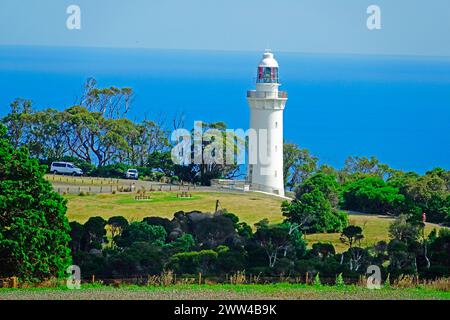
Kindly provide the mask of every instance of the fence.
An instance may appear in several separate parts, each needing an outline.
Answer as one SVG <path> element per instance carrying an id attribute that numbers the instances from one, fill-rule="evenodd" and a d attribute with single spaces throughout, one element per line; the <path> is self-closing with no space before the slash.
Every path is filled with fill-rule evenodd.
<path id="1" fill-rule="evenodd" d="M 169 272 L 165 272 L 157 275 L 137 275 L 125 277 L 105 277 L 92 275 L 81 279 L 81 284 L 97 284 L 117 286 L 124 285 L 153 286 L 159 286 L 197 284 L 199 285 L 208 284 L 224 284 L 241 285 L 256 284 L 272 284 L 281 283 L 315 285 L 315 273 L 308 272 L 303 275 L 283 276 L 284 275 L 276 276 L 246 275 L 242 272 L 238 272 L 233 274 L 211 275 L 204 275 L 200 273 L 193 275 L 179 275 Z M 26 287 L 33 285 L 37 287 L 65 285 L 67 280 L 57 280 L 53 279 L 34 284 L 20 283 L 16 277 L 0 279 L 0 288 L 13 288 Z M 361 276 L 358 278 L 343 278 L 345 284 L 353 284 L 366 285 L 365 277 Z M 320 283 L 326 285 L 335 285 L 337 274 L 336 277 L 320 277 Z"/>
<path id="2" fill-rule="evenodd" d="M 18 288 L 19 286 L 19 282 L 17 277 L 11 277 L 9 278 L 0 278 L 0 288 Z"/>
<path id="3" fill-rule="evenodd" d="M 148 285 L 162 285 L 189 284 L 262 284 L 274 284 L 281 283 L 315 285 L 315 273 L 306 273 L 305 275 L 291 276 L 265 276 L 255 275 L 239 276 L 239 274 L 211 275 L 204 275 L 200 273 L 196 275 L 181 275 L 173 274 L 168 280 L 167 275 L 143 275 L 131 277 L 105 278 L 97 276 L 83 278 L 81 282 L 85 284 L 100 283 L 106 285 L 139 285 L 143 286 Z M 351 278 L 347 277 L 343 278 L 344 283 L 348 285 L 353 284 L 366 284 L 366 278 L 362 276 L 361 277 Z M 337 275 L 334 277 L 320 277 L 320 283 L 324 285 L 332 285 L 336 284 Z"/>
<path id="4" fill-rule="evenodd" d="M 121 179 L 112 178 L 90 177 L 78 177 L 63 175 L 47 174 L 46 179 L 52 182 L 59 183 L 77 184 L 94 185 L 116 185 L 120 184 Z"/>
<path id="5" fill-rule="evenodd" d="M 130 193 L 134 193 L 139 192 L 139 190 L 148 192 L 161 191 L 159 192 L 184 191 L 188 191 L 195 190 L 199 188 L 194 185 L 182 186 L 183 185 L 160 184 L 139 185 L 133 184 L 129 184 L 127 185 L 124 184 L 120 185 L 116 185 L 84 186 L 63 186 L 53 185 L 53 189 L 60 194 L 72 194 L 91 193 L 100 194 L 121 192 Z"/>

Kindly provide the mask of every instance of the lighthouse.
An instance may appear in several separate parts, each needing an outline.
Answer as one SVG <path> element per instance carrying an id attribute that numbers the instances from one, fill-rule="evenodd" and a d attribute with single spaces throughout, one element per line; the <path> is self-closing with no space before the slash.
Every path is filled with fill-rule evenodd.
<path id="1" fill-rule="evenodd" d="M 257 69 L 256 86 L 256 90 L 251 90 L 247 92 L 247 99 L 250 109 L 250 130 L 254 133 L 249 136 L 249 156 L 247 178 L 249 184 L 252 189 L 282 196 L 284 196 L 283 155 L 283 113 L 287 99 L 287 93 L 283 91 L 279 91 L 280 84 L 278 74 L 279 66 L 272 52 L 266 49 Z"/>

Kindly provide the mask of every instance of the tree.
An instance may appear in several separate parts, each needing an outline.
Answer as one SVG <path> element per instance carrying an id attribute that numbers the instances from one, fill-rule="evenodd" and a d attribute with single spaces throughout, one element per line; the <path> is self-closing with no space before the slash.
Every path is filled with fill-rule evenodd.
<path id="1" fill-rule="evenodd" d="M 349 183 L 344 188 L 343 195 L 344 207 L 349 210 L 353 210 L 367 213 L 390 214 L 397 214 L 405 207 L 405 197 L 399 193 L 399 189 L 394 187 L 389 186 L 386 182 L 379 178 L 373 177 L 366 177 Z"/>
<path id="2" fill-rule="evenodd" d="M 388 246 L 389 264 L 389 270 L 399 273 L 417 273 L 416 252 L 417 247 L 415 243 L 409 244 L 404 241 L 394 239 L 389 242 Z"/>
<path id="3" fill-rule="evenodd" d="M 112 86 L 108 88 L 98 88 L 96 79 L 92 78 L 88 78 L 85 83 L 84 87 L 84 91 L 80 100 L 79 104 L 86 107 L 91 112 L 99 113 L 107 118 L 114 119 L 123 118 L 129 111 L 134 94 L 132 89 L 128 87 L 120 88 Z"/>
<path id="4" fill-rule="evenodd" d="M 290 240 L 289 234 L 289 230 L 286 226 L 281 224 L 275 225 L 269 225 L 267 220 L 263 220 L 255 224 L 257 230 L 254 236 L 257 243 L 265 250 L 268 260 L 268 264 L 269 268 L 273 268 L 279 259 L 280 252 L 284 251 Z"/>
<path id="5" fill-rule="evenodd" d="M 200 272 L 205 274 L 212 269 L 214 264 L 217 260 L 218 256 L 218 253 L 212 250 L 200 250 L 202 251 L 186 252 L 178 253 L 174 255 L 170 258 L 169 266 L 179 273 L 195 274 Z"/>
<path id="6" fill-rule="evenodd" d="M 322 192 L 333 208 L 337 208 L 339 201 L 340 187 L 334 175 L 326 174 L 321 172 L 311 176 L 298 186 L 296 190 L 296 198 L 299 199 L 303 195 L 311 192 L 315 190 L 318 190 Z"/>
<path id="7" fill-rule="evenodd" d="M 230 249 L 228 246 L 221 245 L 214 249 L 218 254 L 218 258 L 215 264 L 215 270 L 221 274 L 230 273 L 242 272 L 245 268 L 245 261 L 247 257 L 247 253 L 243 247 L 235 247 Z"/>
<path id="8" fill-rule="evenodd" d="M 346 214 L 335 209 L 333 209 L 330 202 L 320 190 L 316 189 L 310 192 L 302 194 L 300 198 L 292 201 L 291 203 L 285 201 L 282 205 L 282 212 L 289 222 L 297 224 L 302 232 L 332 232 L 341 231 L 347 224 L 348 219 Z"/>
<path id="9" fill-rule="evenodd" d="M 169 219 L 160 217 L 145 217 L 143 220 L 143 222 L 153 226 L 162 226 L 168 235 L 173 230 L 174 226 L 174 224 Z"/>
<path id="10" fill-rule="evenodd" d="M 432 265 L 434 266 L 434 269 L 438 271 L 434 276 L 438 275 L 449 276 L 450 274 L 450 229 L 443 228 L 439 230 L 439 235 L 435 239 L 429 239 L 430 245 L 429 250 L 431 258 Z"/>
<path id="11" fill-rule="evenodd" d="M 312 250 L 313 254 L 317 256 L 322 259 L 326 259 L 327 258 L 335 255 L 336 254 L 334 246 L 330 243 L 314 243 L 312 246 Z"/>
<path id="12" fill-rule="evenodd" d="M 380 163 L 380 162 L 376 157 L 372 156 L 371 158 L 363 157 L 348 157 L 345 161 L 343 172 L 348 176 L 356 175 L 360 177 L 367 176 L 373 176 L 378 177 L 381 179 L 388 179 L 394 171 L 388 165 Z"/>
<path id="13" fill-rule="evenodd" d="M 172 249 L 175 253 L 182 252 L 187 252 L 194 248 L 195 244 L 195 240 L 191 234 L 186 233 L 182 235 L 166 245 L 166 247 Z"/>
<path id="14" fill-rule="evenodd" d="M 199 245 L 208 248 L 214 248 L 220 245 L 225 243 L 229 239 L 233 239 L 236 235 L 236 231 L 234 227 L 233 222 L 229 218 L 222 216 L 219 215 L 200 220 L 193 225 L 193 233 Z"/>
<path id="15" fill-rule="evenodd" d="M 147 162 L 147 166 L 153 170 L 155 170 L 162 173 L 167 176 L 173 176 L 175 173 L 175 165 L 172 160 L 170 151 L 154 151 L 148 155 Z"/>
<path id="16" fill-rule="evenodd" d="M 317 170 L 317 163 L 318 159 L 310 154 L 309 150 L 305 149 L 300 149 L 298 145 L 291 143 L 285 143 L 283 147 L 283 151 L 284 167 L 283 169 L 284 173 L 284 182 L 285 186 L 292 188 L 301 183 Z"/>
<path id="17" fill-rule="evenodd" d="M 101 250 L 103 245 L 106 241 L 106 231 L 105 227 L 107 223 L 102 217 L 96 216 L 98 217 L 90 217 L 84 225 L 84 240 L 86 244 L 85 247 L 87 251 L 94 249 Z"/>
<path id="18" fill-rule="evenodd" d="M 245 238 L 246 239 L 252 238 L 251 237 L 253 233 L 251 227 L 247 223 L 243 222 L 239 222 L 239 220 L 238 216 L 232 213 L 227 212 L 223 212 L 223 216 L 228 218 L 233 222 L 234 228 L 240 236 Z"/>
<path id="19" fill-rule="evenodd" d="M 342 243 L 346 244 L 351 248 L 352 248 L 354 243 L 356 242 L 360 242 L 364 237 L 362 233 L 362 228 L 358 226 L 352 225 L 350 225 L 343 229 L 340 239 Z"/>
<path id="20" fill-rule="evenodd" d="M 110 275 L 114 277 L 123 277 L 140 275 L 144 276 L 158 274 L 162 272 L 164 263 L 165 255 L 161 247 L 155 245 L 148 242 L 138 242 L 140 241 L 132 243 L 129 247 L 124 248 L 123 251 L 116 251 L 110 256 L 107 262 L 108 263 L 107 268 Z"/>
<path id="21" fill-rule="evenodd" d="M 20 98 L 17 98 L 11 103 L 10 108 L 10 113 L 2 119 L 3 124 L 5 124 L 7 128 L 7 134 L 10 140 L 12 147 L 17 148 L 24 143 L 23 138 L 27 130 L 28 124 L 26 120 L 27 116 L 31 111 L 32 101 Z"/>
<path id="22" fill-rule="evenodd" d="M 340 239 L 341 242 L 349 246 L 349 250 L 341 256 L 341 265 L 344 259 L 347 255 L 349 258 L 349 269 L 352 271 L 358 271 L 362 264 L 364 263 L 365 259 L 368 255 L 367 250 L 363 249 L 359 247 L 353 247 L 356 242 L 360 243 L 360 242 L 364 237 L 362 233 L 362 228 L 358 226 L 350 225 L 343 229 Z"/>
<path id="23" fill-rule="evenodd" d="M 167 236 L 166 232 L 162 226 L 158 226 L 150 225 L 145 222 L 131 222 L 123 231 L 121 235 L 115 239 L 116 244 L 120 247 L 127 247 L 131 246 L 134 242 L 147 242 L 157 246 L 162 246 L 165 242 Z"/>
<path id="24" fill-rule="evenodd" d="M 224 178 L 233 178 L 240 175 L 239 166 L 237 160 L 242 151 L 239 145 L 245 145 L 245 141 L 232 131 L 227 131 L 226 123 L 220 122 L 214 123 L 202 123 L 201 130 L 192 130 L 190 138 L 192 142 L 188 163 L 182 163 L 175 165 L 175 173 L 181 180 L 193 183 L 198 182 L 203 185 L 210 185 L 211 179 Z M 227 154 L 232 155 L 230 158 Z"/>
<path id="25" fill-rule="evenodd" d="M 122 216 L 115 216 L 108 219 L 107 224 L 109 225 L 111 234 L 111 238 L 113 239 L 117 236 L 120 236 L 125 228 L 129 225 L 127 219 Z"/>
<path id="26" fill-rule="evenodd" d="M 388 243 L 388 252 L 390 264 L 389 268 L 394 271 L 409 273 L 417 273 L 418 269 L 417 262 L 417 256 L 422 253 L 421 246 L 418 241 L 420 234 L 421 222 L 416 221 L 413 216 L 401 215 L 389 226 L 389 234 L 392 240 Z"/>
<path id="27" fill-rule="evenodd" d="M 291 225 L 291 233 L 294 229 L 298 229 L 300 232 L 305 233 L 310 229 L 312 224 L 316 218 L 314 212 L 305 209 L 303 205 L 300 201 L 295 200 L 291 202 L 284 200 L 281 205 L 282 209 L 283 216 L 287 217 L 286 222 L 289 222 Z"/>
<path id="28" fill-rule="evenodd" d="M 370 258 L 369 254 L 367 249 L 359 247 L 350 247 L 347 252 L 344 252 L 341 256 L 341 265 L 346 257 L 348 260 L 349 266 L 349 270 L 352 271 L 359 271 L 363 265 L 368 265 Z"/>
<path id="29" fill-rule="evenodd" d="M 158 124 L 156 122 L 145 119 L 144 121 L 134 124 L 134 130 L 130 130 L 125 137 L 127 141 L 129 148 L 123 150 L 120 156 L 124 161 L 128 161 L 131 165 L 143 167 L 147 165 L 150 167 L 156 166 L 156 169 L 164 169 L 164 171 L 168 175 L 173 175 L 166 171 L 170 166 L 173 170 L 173 162 L 171 161 L 170 152 L 164 150 L 169 146 L 167 132 Z M 170 160 L 170 163 L 162 163 L 163 159 L 165 161 Z M 152 158 L 157 155 L 157 159 Z"/>
<path id="30" fill-rule="evenodd" d="M 419 212 L 427 212 L 427 221 L 440 223 L 450 221 L 450 198 L 449 179 L 450 171 L 446 171 L 442 169 L 436 168 L 422 176 L 414 175 L 406 175 L 398 177 L 390 183 L 398 185 L 401 192 L 405 197 L 407 202 Z"/>
<path id="31" fill-rule="evenodd" d="M 69 244 L 71 249 L 71 252 L 74 254 L 84 249 L 82 246 L 83 244 L 83 237 L 85 233 L 84 226 L 76 221 L 73 221 L 69 223 L 70 229 L 70 236 L 71 240 Z"/>
<path id="32" fill-rule="evenodd" d="M 393 223 L 389 227 L 389 234 L 392 239 L 402 241 L 406 243 L 416 242 L 420 235 L 420 224 L 416 222 L 411 221 L 409 216 L 405 215 L 399 215 Z"/>
<path id="33" fill-rule="evenodd" d="M 61 127 L 63 119 L 63 114 L 55 109 L 46 109 L 46 110 L 30 112 L 25 118 L 25 120 L 29 127 L 28 133 L 24 137 L 25 143 L 30 149 L 30 153 L 31 155 L 40 159 L 55 160 L 61 161 L 64 156 L 68 153 L 69 149 L 66 143 L 65 138 L 61 131 Z"/>
<path id="34" fill-rule="evenodd" d="M 91 112 L 86 108 L 82 106 L 74 106 L 65 110 L 63 116 L 64 120 L 62 128 L 62 132 L 66 140 L 66 143 L 71 153 L 88 162 L 92 162 L 92 158 L 94 157 L 98 166 L 103 166 L 111 161 L 122 152 L 128 152 L 129 148 L 128 142 L 126 136 L 132 134 L 136 127 L 134 123 L 127 119 L 113 119 L 105 118 L 101 112 Z"/>
<path id="35" fill-rule="evenodd" d="M 0 262 L 0 277 L 16 276 L 24 280 L 43 279 L 63 276 L 67 267 L 71 262 L 69 243 L 70 239 L 69 235 L 70 229 L 66 215 L 66 201 L 58 194 L 54 192 L 50 183 L 44 179 L 45 169 L 39 166 L 36 159 L 31 159 L 27 148 L 15 149 L 5 137 L 7 128 L 0 124 Z"/>

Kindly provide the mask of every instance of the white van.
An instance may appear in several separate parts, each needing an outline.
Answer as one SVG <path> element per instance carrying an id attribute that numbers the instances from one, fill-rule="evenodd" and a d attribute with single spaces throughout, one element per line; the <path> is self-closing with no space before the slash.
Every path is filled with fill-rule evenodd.
<path id="1" fill-rule="evenodd" d="M 83 171 L 72 163 L 66 162 L 51 162 L 50 172 L 54 174 L 61 174 L 74 175 L 72 176 L 79 175 L 83 175 Z"/>
<path id="2" fill-rule="evenodd" d="M 135 169 L 128 169 L 126 173 L 125 174 L 125 178 L 128 179 L 136 179 L 137 181 L 138 177 L 138 171 Z"/>

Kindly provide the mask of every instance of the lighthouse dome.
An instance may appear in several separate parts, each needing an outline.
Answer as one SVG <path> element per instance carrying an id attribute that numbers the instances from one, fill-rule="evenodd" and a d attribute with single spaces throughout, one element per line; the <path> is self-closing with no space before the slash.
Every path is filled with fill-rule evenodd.
<path id="1" fill-rule="evenodd" d="M 277 68 L 279 67 L 278 63 L 274 58 L 273 52 L 267 51 L 265 53 L 264 51 L 263 57 L 260 63 L 259 62 L 259 67 L 273 67 Z"/>
<path id="2" fill-rule="evenodd" d="M 263 57 L 258 66 L 257 77 L 257 83 L 279 83 L 278 78 L 278 62 L 274 58 L 273 53 L 267 50 L 263 53 Z"/>

